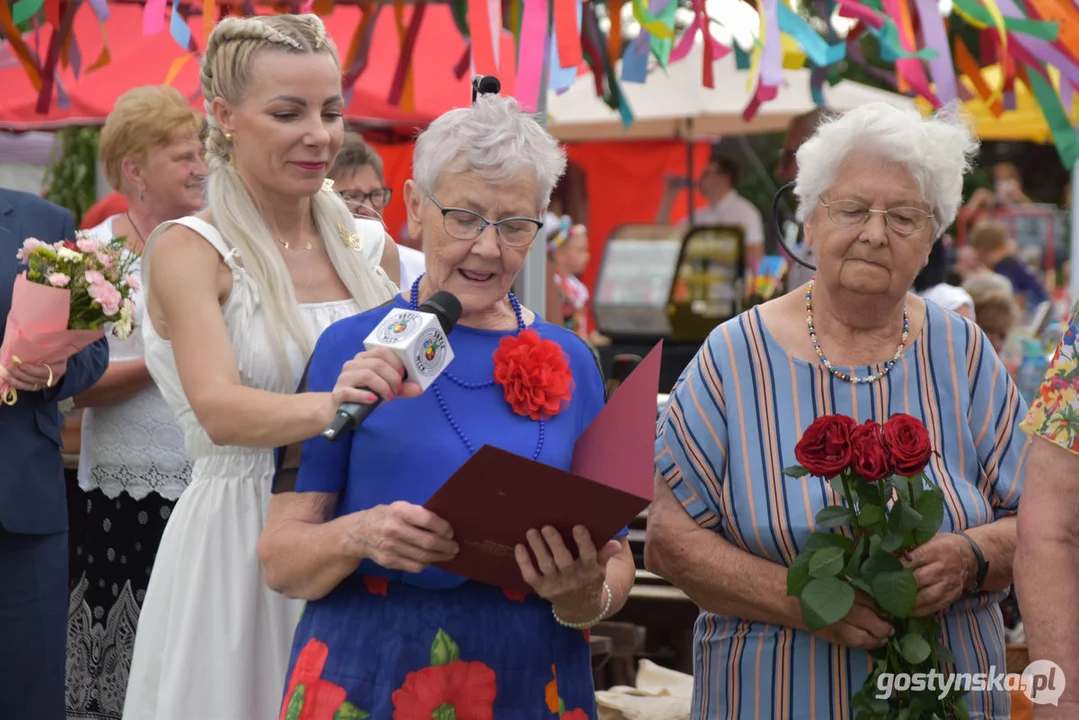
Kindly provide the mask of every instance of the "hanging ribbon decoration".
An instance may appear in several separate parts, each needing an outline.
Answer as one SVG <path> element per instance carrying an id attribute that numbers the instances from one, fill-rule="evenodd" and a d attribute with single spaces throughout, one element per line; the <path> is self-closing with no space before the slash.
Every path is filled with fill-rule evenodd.
<path id="1" fill-rule="evenodd" d="M 43 85 L 41 74 L 37 63 L 23 39 L 21 34 L 13 20 L 11 8 L 6 2 L 0 1 L 0 25 L 13 53 L 23 67 L 35 90 L 40 92 Z"/>
<path id="2" fill-rule="evenodd" d="M 373 41 L 373 33 L 378 16 L 384 6 L 366 0 L 361 5 L 362 19 L 351 40 L 345 63 L 343 86 L 346 90 L 351 89 L 367 67 L 370 51 Z"/>
<path id="3" fill-rule="evenodd" d="M 468 0 L 468 23 L 472 48 L 472 61 L 474 74 L 481 75 L 498 75 L 498 68 L 492 35 L 492 20 L 489 10 L 488 0 Z"/>
<path id="4" fill-rule="evenodd" d="M 407 28 L 404 23 L 403 3 L 397 2 L 394 7 L 401 44 L 400 52 L 388 99 L 389 104 L 400 107 L 406 112 L 415 112 L 415 102 L 412 67 L 412 59 L 416 42 L 426 9 L 426 1 L 419 0 L 414 6 Z"/>
<path id="5" fill-rule="evenodd" d="M 1037 101 L 1052 135 L 1057 152 L 1066 168 L 1071 170 L 1079 159 L 1079 136 L 1052 85 L 1044 73 L 1044 69 L 1040 64 L 1028 68 L 1027 76 L 1029 80 L 1029 86 Z"/>
<path id="6" fill-rule="evenodd" d="M 543 71 L 546 61 L 549 14 L 548 0 L 529 0 L 523 9 L 518 54 L 518 71 L 514 96 L 526 112 L 535 112 L 539 105 Z"/>
<path id="7" fill-rule="evenodd" d="M 73 28 L 75 15 L 82 0 L 68 0 L 65 4 L 59 27 L 55 28 L 50 39 L 48 54 L 41 74 L 42 82 L 35 109 L 38 114 L 47 114 L 51 102 L 57 64 L 60 56 L 61 50 Z M 46 12 L 49 6 L 48 1 L 46 5 Z"/>

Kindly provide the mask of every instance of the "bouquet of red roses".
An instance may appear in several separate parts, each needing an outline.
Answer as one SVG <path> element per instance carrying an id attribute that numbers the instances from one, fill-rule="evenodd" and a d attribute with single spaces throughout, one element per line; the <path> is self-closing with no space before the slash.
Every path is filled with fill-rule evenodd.
<path id="1" fill-rule="evenodd" d="M 943 632 L 935 617 L 911 617 L 918 590 L 913 567 L 906 567 L 900 558 L 936 535 L 943 521 L 944 499 L 942 491 L 923 472 L 933 454 L 927 430 L 921 420 L 899 413 L 882 425 L 872 420 L 859 425 L 849 417 L 837 415 L 820 416 L 805 432 L 794 451 L 800 465 L 784 470 L 785 475 L 800 478 L 808 475 L 824 478 L 844 502 L 823 508 L 816 516 L 817 527 L 846 532 L 812 532 L 787 574 L 788 595 L 800 598 L 802 615 L 811 631 L 817 631 L 841 621 L 854 606 L 856 589 L 873 598 L 880 613 L 890 619 L 896 631 L 885 646 L 871 652 L 875 664 L 863 687 L 852 697 L 851 708 L 859 719 L 912 720 L 916 718 L 967 719 L 968 711 L 959 691 L 942 694 L 933 689 L 893 691 L 887 699 L 878 696 L 878 679 L 882 673 L 903 674 L 939 672 L 941 663 L 955 663 L 955 657 L 940 641 Z"/>
<path id="2" fill-rule="evenodd" d="M 50 244 L 28 237 L 16 255 L 16 259 L 27 266 L 26 272 L 16 278 L 0 353 L 0 369 L 11 368 L 14 364 L 37 365 L 54 365 L 65 361 L 84 347 L 102 338 L 107 330 L 123 340 L 134 328 L 134 302 L 129 296 L 139 289 L 138 280 L 129 273 L 137 257 L 125 251 L 126 238 L 120 237 L 101 243 L 80 232 L 75 241 L 63 241 Z M 6 382 L 0 371 L 0 402 L 11 405 L 17 402 L 17 391 Z"/>

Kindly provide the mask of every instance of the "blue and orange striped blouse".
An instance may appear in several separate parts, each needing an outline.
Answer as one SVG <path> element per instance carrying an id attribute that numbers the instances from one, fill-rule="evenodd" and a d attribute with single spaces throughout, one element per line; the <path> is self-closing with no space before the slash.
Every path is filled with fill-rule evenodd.
<path id="1" fill-rule="evenodd" d="M 656 467 L 692 518 L 743 550 L 787 567 L 814 528 L 816 512 L 841 500 L 823 480 L 785 478 L 781 469 L 798 464 L 792 452 L 804 429 L 820 414 L 846 414 L 861 422 L 905 412 L 923 420 L 938 455 L 927 472 L 944 491 L 946 509 L 942 532 L 978 526 L 1017 512 L 1026 444 L 1019 427 L 1027 408 L 982 331 L 969 321 L 928 302 L 927 318 L 921 332 L 889 374 L 879 383 L 853 385 L 831 376 L 823 366 L 793 357 L 775 340 L 754 309 L 717 327 L 681 376 L 657 425 Z M 851 717 L 849 698 L 862 687 L 872 665 L 867 651 L 832 645 L 801 630 L 701 612 L 695 626 L 693 719 L 845 720 Z M 957 657 L 956 672 L 1006 671 L 1003 627 L 999 604 L 1006 592 L 965 595 L 943 614 L 944 642 Z M 1010 718 L 1010 698 L 1005 690 L 967 694 L 972 719 L 993 720 Z M 862 377 L 880 368 L 861 367 L 849 369 Z"/>

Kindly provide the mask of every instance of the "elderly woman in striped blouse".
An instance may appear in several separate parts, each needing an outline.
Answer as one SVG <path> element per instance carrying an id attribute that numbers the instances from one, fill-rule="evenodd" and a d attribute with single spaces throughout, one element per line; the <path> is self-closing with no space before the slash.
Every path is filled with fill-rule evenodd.
<path id="1" fill-rule="evenodd" d="M 684 372 L 656 429 L 656 500 L 649 513 L 646 565 L 684 590 L 701 609 L 696 628 L 693 718 L 772 718 L 776 720 L 845 720 L 853 717 L 849 702 L 871 670 L 870 651 L 887 643 L 892 626 L 875 612 L 873 601 L 862 595 L 845 618 L 817 633 L 808 632 L 797 598 L 786 595 L 786 570 L 813 529 L 816 512 L 840 500 L 823 480 L 784 478 L 782 469 L 796 464 L 793 449 L 802 432 L 820 414 L 844 414 L 860 422 L 906 412 L 924 421 L 937 452 L 926 473 L 945 493 L 945 517 L 939 533 L 913 553 L 919 587 L 915 616 L 939 614 L 958 672 L 1004 671 L 1005 645 L 999 604 L 1011 584 L 1017 508 L 1022 486 L 1024 404 L 987 338 L 971 321 L 920 298 L 909 289 L 934 244 L 956 216 L 965 172 L 978 144 L 965 126 L 876 103 L 824 122 L 798 152 L 797 192 L 818 267 L 816 278 L 799 289 L 718 326 Z M 972 719 L 1002 720 L 1011 716 L 1008 692 L 993 688 L 966 696 Z"/>

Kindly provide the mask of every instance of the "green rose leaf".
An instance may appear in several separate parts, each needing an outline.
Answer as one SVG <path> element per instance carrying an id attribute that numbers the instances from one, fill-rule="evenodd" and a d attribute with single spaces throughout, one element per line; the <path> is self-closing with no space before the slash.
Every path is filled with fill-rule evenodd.
<path id="1" fill-rule="evenodd" d="M 800 596 L 803 590 L 810 580 L 810 555 L 800 555 L 798 559 L 788 568 L 787 577 L 787 596 L 794 597 Z"/>
<path id="2" fill-rule="evenodd" d="M 873 527 L 880 523 L 884 518 L 884 511 L 880 506 L 874 505 L 863 505 L 859 513 L 859 522 L 862 527 Z"/>
<path id="3" fill-rule="evenodd" d="M 853 515 L 847 507 L 839 506 L 828 506 L 818 512 L 815 519 L 816 523 L 819 527 L 831 529 L 850 525 L 853 521 Z"/>
<path id="4" fill-rule="evenodd" d="M 369 713 L 358 708 L 350 702 L 346 701 L 342 705 L 334 714 L 333 720 L 366 720 L 371 717 Z"/>
<path id="5" fill-rule="evenodd" d="M 843 572 L 848 578 L 852 579 L 858 577 L 865 552 L 869 544 L 867 538 L 864 536 L 857 541 L 845 568 Z"/>
<path id="6" fill-rule="evenodd" d="M 946 664 L 954 664 L 957 662 L 957 658 L 948 647 L 937 641 L 935 645 L 936 654 L 938 662 Z"/>
<path id="7" fill-rule="evenodd" d="M 925 542 L 939 531 L 944 517 L 944 505 L 942 497 L 932 492 L 926 492 L 921 495 L 917 502 L 917 511 L 922 515 L 922 519 L 915 530 L 921 540 Z"/>
<path id="8" fill-rule="evenodd" d="M 812 579 L 806 586 L 801 596 L 801 606 L 803 617 L 811 631 L 818 631 L 841 620 L 853 607 L 855 596 L 854 589 L 848 584 L 833 577 Z"/>
<path id="9" fill-rule="evenodd" d="M 883 573 L 897 572 L 904 569 L 901 561 L 896 557 L 881 549 L 874 552 L 871 546 L 870 554 L 866 561 L 862 564 L 861 574 L 871 585 L 877 576 Z"/>
<path id="10" fill-rule="evenodd" d="M 921 524 L 923 520 L 923 515 L 906 503 L 901 503 L 899 509 L 899 522 L 900 528 L 904 531 L 912 531 L 917 529 Z"/>
<path id="11" fill-rule="evenodd" d="M 783 470 L 783 475 L 793 478 L 801 478 L 809 475 L 809 471 L 801 465 L 794 465 Z"/>
<path id="12" fill-rule="evenodd" d="M 460 659 L 460 651 L 458 645 L 440 628 L 432 645 L 431 650 L 431 666 L 439 666 L 449 664 Z"/>
<path id="13" fill-rule="evenodd" d="M 433 711 L 431 716 L 433 720 L 456 720 L 456 716 L 455 709 L 451 703 L 444 703 Z"/>
<path id="14" fill-rule="evenodd" d="M 800 554 L 805 555 L 811 555 L 818 550 L 825 547 L 838 547 L 844 550 L 850 550 L 853 546 L 853 540 L 849 537 L 835 533 L 812 532 L 800 550 Z"/>
<path id="15" fill-rule="evenodd" d="M 872 596 L 873 590 L 871 585 L 860 577 L 850 578 L 850 583 L 853 587 L 862 591 Z"/>
<path id="16" fill-rule="evenodd" d="M 909 708 L 901 708 L 895 720 L 911 720 L 911 712 Z"/>
<path id="17" fill-rule="evenodd" d="M 923 636 L 913 633 L 908 633 L 900 639 L 900 650 L 903 657 L 909 662 L 913 664 L 919 664 L 926 660 L 930 655 L 931 651 L 931 647 Z"/>
<path id="18" fill-rule="evenodd" d="M 827 547 L 815 552 L 809 564 L 809 574 L 814 578 L 833 577 L 839 574 L 845 563 L 844 551 L 840 548 L 836 547 Z"/>
<path id="19" fill-rule="evenodd" d="M 904 569 L 896 572 L 884 572 L 875 576 L 872 582 L 874 597 L 881 608 L 892 615 L 901 618 L 907 618 L 915 606 L 917 593 L 917 583 L 911 570 Z"/>
<path id="20" fill-rule="evenodd" d="M 303 709 L 305 690 L 305 686 L 302 684 L 296 686 L 290 698 L 286 711 L 285 720 L 298 720 Z"/>
<path id="21" fill-rule="evenodd" d="M 829 478 L 827 482 L 837 495 L 841 498 L 845 498 L 846 491 L 844 486 L 842 474 Z"/>
<path id="22" fill-rule="evenodd" d="M 901 533 L 889 532 L 882 538 L 881 545 L 881 549 L 888 553 L 893 553 L 900 549 L 904 544 L 904 537 Z"/>

